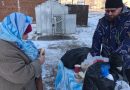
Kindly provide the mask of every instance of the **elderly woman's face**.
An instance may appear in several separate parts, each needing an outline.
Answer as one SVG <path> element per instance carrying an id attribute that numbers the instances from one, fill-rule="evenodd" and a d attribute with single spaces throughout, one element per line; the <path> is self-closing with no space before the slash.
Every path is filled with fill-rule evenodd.
<path id="1" fill-rule="evenodd" d="M 23 40 L 27 40 L 28 38 L 28 34 L 23 34 L 22 38 Z"/>

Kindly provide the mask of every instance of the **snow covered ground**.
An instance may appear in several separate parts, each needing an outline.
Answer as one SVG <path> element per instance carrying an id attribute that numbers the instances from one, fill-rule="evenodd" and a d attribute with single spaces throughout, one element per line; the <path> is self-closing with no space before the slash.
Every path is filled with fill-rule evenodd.
<path id="1" fill-rule="evenodd" d="M 46 90 L 54 90 L 54 83 L 57 70 L 57 64 L 60 59 L 65 52 L 70 49 L 80 47 L 91 47 L 92 41 L 92 37 L 96 27 L 98 20 L 98 19 L 102 17 L 104 13 L 102 12 L 90 12 L 89 15 L 88 23 L 88 27 L 77 27 L 76 32 L 77 30 L 76 34 L 71 35 L 73 36 L 77 39 L 75 40 L 57 40 L 49 41 L 51 40 L 47 41 L 34 41 L 35 45 L 39 48 L 45 48 L 46 58 L 45 64 L 41 67 L 43 67 L 42 69 L 43 71 L 42 76 L 45 89 Z M 35 30 L 36 29 L 36 25 L 33 25 L 33 29 Z M 31 34 L 30 35 L 31 37 Z"/>

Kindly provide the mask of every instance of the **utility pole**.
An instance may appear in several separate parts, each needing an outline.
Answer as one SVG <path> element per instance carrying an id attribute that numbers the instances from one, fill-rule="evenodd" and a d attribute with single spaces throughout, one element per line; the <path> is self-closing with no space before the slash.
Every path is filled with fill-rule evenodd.
<path id="1" fill-rule="evenodd" d="M 20 12 L 20 2 L 21 1 L 17 0 L 17 4 L 18 12 Z"/>

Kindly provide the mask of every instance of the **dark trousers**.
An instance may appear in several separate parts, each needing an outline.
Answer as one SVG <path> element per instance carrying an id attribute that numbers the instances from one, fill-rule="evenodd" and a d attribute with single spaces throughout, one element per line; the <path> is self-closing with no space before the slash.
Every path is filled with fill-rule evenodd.
<path id="1" fill-rule="evenodd" d="M 130 86 L 130 69 L 125 69 L 125 73 L 128 81 Z"/>

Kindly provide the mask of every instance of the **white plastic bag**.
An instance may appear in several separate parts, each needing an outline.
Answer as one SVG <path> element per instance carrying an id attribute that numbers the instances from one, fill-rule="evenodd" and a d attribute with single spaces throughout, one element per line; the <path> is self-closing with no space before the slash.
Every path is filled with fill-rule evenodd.
<path id="1" fill-rule="evenodd" d="M 114 90 L 130 90 L 130 87 L 128 83 L 122 80 L 118 80 L 117 82 L 116 80 L 116 85 Z"/>
<path id="2" fill-rule="evenodd" d="M 89 52 L 87 57 L 84 61 L 84 62 L 81 63 L 81 67 L 84 71 L 84 69 L 87 70 L 87 68 L 99 60 L 102 60 L 104 62 L 109 62 L 109 59 L 105 57 L 99 56 L 95 56 L 93 57 Z"/>

